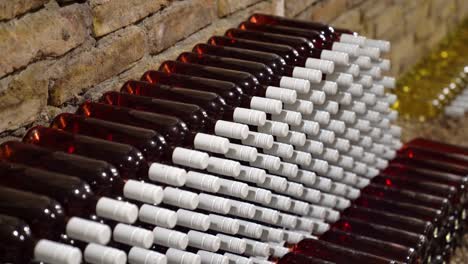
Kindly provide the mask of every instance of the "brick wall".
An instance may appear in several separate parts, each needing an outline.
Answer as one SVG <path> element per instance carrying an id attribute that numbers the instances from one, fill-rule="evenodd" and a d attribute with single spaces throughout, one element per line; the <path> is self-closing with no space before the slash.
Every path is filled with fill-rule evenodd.
<path id="1" fill-rule="evenodd" d="M 393 44 L 393 52 L 389 55 L 394 62 L 393 71 L 395 75 L 407 69 L 425 52 L 434 45 L 458 22 L 468 13 L 468 1 L 462 0 L 265 0 L 98 0 L 77 1 L 68 0 L 0 0 L 0 104 L 0 138 L 20 137 L 33 124 L 46 124 L 57 114 L 64 111 L 73 111 L 76 105 L 87 99 L 96 99 L 105 91 L 116 89 L 125 81 L 131 78 L 139 78 L 145 70 L 158 67 L 162 61 L 175 58 L 181 51 L 190 49 L 196 43 L 206 41 L 211 35 L 222 34 L 227 29 L 235 26 L 250 14 L 257 11 L 327 22 L 337 26 L 349 28 L 371 37 L 390 39 Z"/>

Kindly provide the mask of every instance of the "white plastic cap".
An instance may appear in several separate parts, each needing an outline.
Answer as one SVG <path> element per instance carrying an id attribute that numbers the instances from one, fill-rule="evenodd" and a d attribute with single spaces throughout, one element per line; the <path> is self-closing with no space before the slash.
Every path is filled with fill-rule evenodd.
<path id="1" fill-rule="evenodd" d="M 325 74 L 328 74 L 334 72 L 335 68 L 335 65 L 333 61 L 326 60 L 313 58 L 310 57 L 306 59 L 305 66 L 307 68 L 314 69 L 318 70 Z"/>
<path id="2" fill-rule="evenodd" d="M 360 138 L 359 145 L 365 148 L 370 148 L 372 146 L 373 142 L 372 138 L 368 136 L 363 136 Z M 375 154 L 377 154 L 376 152 Z"/>
<path id="3" fill-rule="evenodd" d="M 164 190 L 164 196 L 163 201 L 168 204 L 176 206 L 193 210 L 197 207 L 199 202 L 198 195 L 194 193 L 174 188 L 170 187 L 166 187 Z"/>
<path id="4" fill-rule="evenodd" d="M 332 209 L 327 209 L 327 214 L 326 219 L 328 222 L 332 222 L 333 223 L 339 220 L 340 216 L 340 212 Z"/>
<path id="5" fill-rule="evenodd" d="M 352 200 L 357 199 L 360 195 L 360 190 L 356 189 L 357 188 L 348 187 L 346 195 L 346 197 Z"/>
<path id="6" fill-rule="evenodd" d="M 250 162 L 251 165 L 255 167 L 276 171 L 280 168 L 281 162 L 280 158 L 279 157 L 258 153 L 257 158 L 254 162 Z"/>
<path id="7" fill-rule="evenodd" d="M 300 132 L 293 131 L 289 131 L 286 137 L 276 139 L 278 140 L 278 141 L 294 145 L 294 146 L 298 146 L 300 147 L 305 145 L 307 138 L 307 137 L 304 133 Z"/>
<path id="8" fill-rule="evenodd" d="M 323 174 L 327 172 L 328 170 L 328 162 L 323 160 L 317 159 L 313 159 L 310 166 L 309 167 L 311 170 L 320 174 Z"/>
<path id="9" fill-rule="evenodd" d="M 139 214 L 139 220 L 143 222 L 151 224 L 157 226 L 172 228 L 176 225 L 177 221 L 177 215 L 174 211 L 163 208 L 153 206 L 145 204 L 140 207 Z"/>
<path id="10" fill-rule="evenodd" d="M 240 225 L 239 221 L 237 219 L 211 214 L 209 215 L 210 223 L 210 229 L 229 234 L 235 234 L 239 231 Z M 223 240 L 221 236 L 217 236 L 221 238 L 221 248 L 223 245 Z"/>
<path id="11" fill-rule="evenodd" d="M 294 67 L 293 69 L 292 76 L 295 78 L 304 79 L 309 81 L 313 83 L 319 83 L 322 79 L 322 72 L 319 70 L 306 68 L 300 67 Z"/>
<path id="12" fill-rule="evenodd" d="M 228 257 L 223 255 L 210 252 L 202 250 L 200 250 L 196 253 L 201 257 L 201 261 L 202 263 L 217 264 L 229 264 L 229 259 Z"/>
<path id="13" fill-rule="evenodd" d="M 287 182 L 288 182 L 285 178 L 267 174 L 265 182 L 262 184 L 258 184 L 258 185 L 267 189 L 274 190 L 274 191 L 283 192 L 286 190 L 287 186 Z"/>
<path id="14" fill-rule="evenodd" d="M 232 200 L 230 201 L 231 205 L 230 214 L 245 218 L 253 218 L 255 214 L 255 206 L 251 204 L 246 203 L 237 201 L 236 200 Z M 241 225 L 241 229 L 242 227 L 242 223 L 240 223 Z"/>
<path id="15" fill-rule="evenodd" d="M 335 101 L 331 100 L 327 100 L 324 104 L 317 106 L 317 109 L 328 112 L 331 114 L 335 114 L 338 112 L 339 108 L 339 104 Z"/>
<path id="16" fill-rule="evenodd" d="M 182 165 L 183 166 L 190 167 L 198 169 L 206 169 L 208 165 L 208 161 L 209 157 L 207 153 L 202 152 L 188 149 L 179 147 L 178 147 L 174 149 L 172 156 L 172 160 L 174 164 Z"/>
<path id="17" fill-rule="evenodd" d="M 313 103 L 307 100 L 302 100 L 298 99 L 294 104 L 286 104 L 285 107 L 286 110 L 294 111 L 307 115 L 311 114 L 314 108 L 314 107 Z"/>
<path id="18" fill-rule="evenodd" d="M 158 163 L 151 163 L 148 174 L 149 179 L 153 181 L 160 182 L 175 186 L 180 186 L 184 185 L 187 177 L 186 172 L 184 169 L 179 168 Z"/>
<path id="19" fill-rule="evenodd" d="M 292 204 L 291 198 L 290 198 L 286 196 L 275 194 L 273 194 L 272 197 L 270 205 L 270 207 L 278 209 L 284 211 L 288 211 L 290 208 Z"/>
<path id="20" fill-rule="evenodd" d="M 350 150 L 351 146 L 351 144 L 349 140 L 341 138 L 336 138 L 335 142 L 333 143 L 333 147 L 340 151 L 341 152 L 348 152 Z"/>
<path id="21" fill-rule="evenodd" d="M 294 111 L 284 110 L 278 115 L 273 115 L 271 116 L 271 120 L 279 122 L 282 122 L 287 124 L 296 126 L 300 124 L 302 120 L 302 116 L 301 113 Z"/>
<path id="22" fill-rule="evenodd" d="M 355 185 L 357 183 L 358 179 L 358 178 L 357 174 L 350 172 L 346 172 L 348 171 L 344 172 L 344 176 L 341 182 L 346 184 L 349 185 Z"/>
<path id="23" fill-rule="evenodd" d="M 271 242 L 279 242 L 283 241 L 284 237 L 284 233 L 282 229 L 275 228 L 269 227 L 264 227 L 263 230 L 261 238 L 261 240 Z"/>
<path id="24" fill-rule="evenodd" d="M 370 92 L 378 96 L 384 96 L 385 94 L 385 89 L 383 85 L 378 84 L 374 84 L 370 87 L 369 92 Z"/>
<path id="25" fill-rule="evenodd" d="M 155 227 L 153 230 L 154 239 L 154 243 L 160 245 L 168 247 L 180 249 L 184 249 L 188 246 L 188 242 L 189 242 L 187 234 L 180 232 L 160 227 Z"/>
<path id="26" fill-rule="evenodd" d="M 96 205 L 96 214 L 100 217 L 109 219 L 114 220 L 119 222 L 128 223 L 130 224 L 135 222 L 138 216 L 138 207 L 133 204 L 112 199 L 105 197 L 101 197 L 98 201 Z"/>
<path id="27" fill-rule="evenodd" d="M 256 212 L 254 218 L 266 223 L 275 224 L 278 222 L 279 218 L 279 213 L 277 210 L 269 209 L 271 208 L 259 207 L 257 205 L 256 210 Z"/>
<path id="28" fill-rule="evenodd" d="M 398 115 L 399 115 L 397 111 L 393 110 L 389 110 L 391 111 L 387 114 L 387 118 L 391 120 L 392 121 L 396 121 L 398 117 Z"/>
<path id="29" fill-rule="evenodd" d="M 350 93 L 353 96 L 359 97 L 363 95 L 363 86 L 361 84 L 353 83 L 348 87 L 346 88 L 346 92 Z"/>
<path id="30" fill-rule="evenodd" d="M 339 159 L 337 163 L 339 166 L 345 169 L 352 169 L 353 167 L 354 159 L 352 157 L 343 155 L 340 155 Z"/>
<path id="31" fill-rule="evenodd" d="M 363 87 L 367 88 L 371 88 L 374 84 L 373 79 L 371 76 L 366 75 L 362 75 L 357 78 L 355 78 L 355 81 L 360 84 L 364 86 Z"/>
<path id="32" fill-rule="evenodd" d="M 277 225 L 280 226 L 291 229 L 295 229 L 298 222 L 298 217 L 297 217 L 293 215 L 282 213 L 280 213 L 280 217 L 278 221 Z"/>
<path id="33" fill-rule="evenodd" d="M 306 167 L 309 166 L 312 160 L 312 155 L 309 153 L 308 153 L 301 151 L 293 151 L 293 154 L 291 158 L 289 158 L 283 159 L 287 162 L 293 163 L 302 166 Z"/>
<path id="34" fill-rule="evenodd" d="M 209 211 L 214 212 L 225 214 L 229 213 L 231 206 L 230 200 L 217 196 L 215 196 L 203 193 L 198 194 L 199 201 L 198 208 Z"/>
<path id="35" fill-rule="evenodd" d="M 282 102 L 287 104 L 291 104 L 295 102 L 297 98 L 297 92 L 294 90 L 276 87 L 272 86 L 268 86 L 265 93 L 265 97 L 282 101 Z"/>
<path id="36" fill-rule="evenodd" d="M 321 125 L 325 125 L 329 123 L 330 119 L 330 114 L 327 112 L 318 110 L 314 110 L 310 116 L 310 119 L 317 122 Z"/>
<path id="37" fill-rule="evenodd" d="M 361 69 L 369 69 L 373 66 L 372 65 L 370 57 L 364 56 L 361 56 L 353 58 L 350 59 L 350 63 L 357 64 L 360 68 Z"/>
<path id="38" fill-rule="evenodd" d="M 368 167 L 368 171 L 367 172 L 364 176 L 371 179 L 376 176 L 379 175 L 380 171 L 377 169 L 372 167 Z"/>
<path id="39" fill-rule="evenodd" d="M 261 183 L 265 182 L 266 177 L 266 173 L 265 170 L 263 170 L 251 167 L 241 165 L 241 172 L 239 176 L 238 175 L 238 179 L 245 181 L 256 183 Z"/>
<path id="40" fill-rule="evenodd" d="M 187 264 L 201 264 L 201 256 L 188 252 L 172 248 L 169 248 L 166 252 L 166 256 L 168 260 L 168 263 Z"/>
<path id="41" fill-rule="evenodd" d="M 141 228 L 125 224 L 118 223 L 114 228 L 113 233 L 113 240 L 114 240 L 120 243 L 132 246 L 136 246 L 142 248 L 146 248 L 146 249 L 150 248 L 153 243 L 154 239 L 153 233 L 151 231 Z"/>
<path id="42" fill-rule="evenodd" d="M 310 208 L 308 203 L 301 201 L 297 200 L 293 200 L 292 203 L 292 207 L 291 205 L 290 212 L 291 212 L 298 215 L 308 215 Z M 307 188 L 307 190 L 312 190 L 309 188 Z"/>
<path id="43" fill-rule="evenodd" d="M 237 255 L 229 253 L 225 253 L 224 255 L 228 257 L 230 262 L 230 263 L 241 264 L 254 264 L 254 261 L 251 259 Z"/>
<path id="44" fill-rule="evenodd" d="M 219 190 L 220 193 L 236 197 L 245 198 L 246 198 L 248 194 L 248 190 L 249 186 L 247 184 L 237 181 L 230 180 L 226 179 L 220 179 L 220 184 L 221 188 Z"/>
<path id="45" fill-rule="evenodd" d="M 264 243 L 258 241 L 245 238 L 244 239 L 246 243 L 246 249 L 244 254 L 250 256 L 257 256 L 268 257 L 269 255 L 270 248 L 268 244 Z"/>
<path id="46" fill-rule="evenodd" d="M 273 147 L 264 151 L 264 153 L 276 156 L 283 158 L 290 158 L 293 154 L 294 149 L 292 145 L 278 142 L 274 142 Z"/>
<path id="47" fill-rule="evenodd" d="M 366 39 L 365 42 L 365 46 L 378 48 L 383 52 L 389 52 L 391 47 L 391 43 L 389 41 L 372 39 Z"/>
<path id="48" fill-rule="evenodd" d="M 128 255 L 128 263 L 133 264 L 147 264 L 154 263 L 167 264 L 167 257 L 163 254 L 154 251 L 136 247 L 133 247 L 129 250 Z"/>
<path id="49" fill-rule="evenodd" d="M 338 51 L 322 50 L 320 57 L 320 59 L 332 61 L 337 65 L 348 65 L 349 63 L 349 56 L 347 53 Z"/>
<path id="50" fill-rule="evenodd" d="M 372 93 L 364 92 L 362 96 L 358 99 L 366 105 L 370 106 L 374 106 L 377 102 L 378 104 L 378 100 L 376 95 Z"/>
<path id="51" fill-rule="evenodd" d="M 389 71 L 391 68 L 391 64 L 390 60 L 386 59 L 380 59 L 379 61 L 375 62 L 374 61 L 374 65 L 380 67 L 382 71 Z"/>
<path id="52" fill-rule="evenodd" d="M 385 169 L 388 165 L 388 161 L 384 159 L 380 158 L 377 158 L 375 164 L 375 166 L 376 168 L 381 170 Z"/>
<path id="53" fill-rule="evenodd" d="M 302 120 L 301 124 L 298 126 L 292 126 L 291 129 L 292 130 L 304 133 L 308 135 L 315 135 L 319 132 L 320 126 L 318 122 L 307 120 Z"/>
<path id="54" fill-rule="evenodd" d="M 286 230 L 285 231 L 285 237 L 287 242 L 291 244 L 296 244 L 300 242 L 300 241 L 304 239 L 304 235 L 300 233 L 292 231 Z"/>
<path id="55" fill-rule="evenodd" d="M 247 125 L 222 120 L 218 120 L 215 125 L 215 134 L 219 136 L 223 136 L 229 138 L 239 139 L 242 140 L 246 139 L 249 133 L 249 129 Z"/>
<path id="56" fill-rule="evenodd" d="M 342 180 L 342 179 L 344 175 L 344 169 L 341 167 L 330 165 L 329 164 L 329 168 L 326 174 L 325 174 L 327 178 L 329 178 L 333 180 Z"/>
<path id="57" fill-rule="evenodd" d="M 210 157 L 209 160 L 209 164 L 207 168 L 207 171 L 217 174 L 233 177 L 237 177 L 240 173 L 240 166 L 241 166 L 239 162 L 227 159 L 220 158 L 214 157 Z"/>
<path id="58" fill-rule="evenodd" d="M 314 227 L 313 234 L 316 235 L 321 235 L 330 229 L 330 228 L 329 224 L 325 223 L 325 222 L 313 219 L 312 220 L 314 223 Z"/>
<path id="59" fill-rule="evenodd" d="M 365 132 L 369 132 L 369 136 L 370 136 L 373 138 L 379 138 L 381 135 L 381 131 L 380 129 L 371 127 L 370 121 L 368 120 L 361 119 L 357 119 L 353 126 L 355 128 L 361 131 Z"/>
<path id="60" fill-rule="evenodd" d="M 145 203 L 154 204 L 158 204 L 162 201 L 163 197 L 163 189 L 159 186 L 152 184 L 150 184 L 133 180 L 128 180 L 125 184 L 123 189 L 123 193 L 125 197 L 131 199 L 139 201 Z"/>
<path id="61" fill-rule="evenodd" d="M 289 253 L 290 249 L 282 246 L 276 245 L 271 245 L 270 243 L 270 247 L 271 255 L 274 257 L 280 258 L 282 257 L 288 253 Z M 269 261 L 264 262 L 266 263 L 258 263 L 261 264 L 271 264 L 271 262 Z"/>
<path id="62" fill-rule="evenodd" d="M 377 60 L 379 59 L 381 54 L 380 53 L 380 49 L 373 47 L 361 47 L 363 48 L 359 48 L 359 52 L 358 52 L 360 56 L 367 56 L 371 58 L 372 59 Z"/>
<path id="63" fill-rule="evenodd" d="M 93 221 L 88 220 L 77 217 L 71 217 L 66 225 L 66 233 L 70 238 L 91 243 L 103 244 L 103 245 L 107 244 L 110 240 L 111 236 L 111 230 L 109 226 Z"/>
<path id="64" fill-rule="evenodd" d="M 346 130 L 346 125 L 343 121 L 337 120 L 332 119 L 326 127 L 323 127 L 326 129 L 335 132 L 335 133 L 340 135 L 344 133 Z"/>
<path id="65" fill-rule="evenodd" d="M 310 234 L 314 229 L 315 228 L 315 224 L 313 220 L 309 218 L 303 217 L 301 218 L 299 218 L 298 221 L 296 229 L 297 230 L 305 231 Z"/>
<path id="66" fill-rule="evenodd" d="M 306 170 L 299 170 L 296 178 L 297 182 L 299 182 L 305 185 L 306 186 L 313 186 L 317 178 L 317 175 L 313 172 Z"/>
<path id="67" fill-rule="evenodd" d="M 321 193 L 321 197 L 319 203 L 319 205 L 326 207 L 332 208 L 336 206 L 337 202 L 337 196 L 326 193 Z"/>
<path id="68" fill-rule="evenodd" d="M 343 86 L 345 87 L 349 86 L 353 83 L 354 79 L 352 75 L 351 74 L 343 73 L 331 73 L 333 74 L 328 74 L 326 77 L 328 81 L 332 81 L 337 83 L 339 86 Z"/>
<path id="69" fill-rule="evenodd" d="M 236 160 L 247 161 L 253 161 L 255 160 L 258 153 L 257 149 L 253 147 L 245 146 L 238 144 L 231 144 L 230 143 L 228 152 L 224 155 L 228 158 Z"/>
<path id="70" fill-rule="evenodd" d="M 364 148 L 361 148 L 363 147 L 353 145 L 353 146 L 350 147 L 350 149 L 347 154 L 355 158 L 362 158 L 364 154 Z"/>
<path id="71" fill-rule="evenodd" d="M 249 189 L 247 197 L 248 200 L 258 202 L 256 203 L 264 204 L 266 205 L 270 203 L 272 199 L 272 195 L 271 191 L 265 189 L 253 187 L 249 187 Z"/>
<path id="72" fill-rule="evenodd" d="M 362 36 L 359 36 L 351 34 L 342 33 L 340 36 L 340 42 L 355 44 L 360 46 L 364 46 L 366 43 L 366 38 Z"/>
<path id="73" fill-rule="evenodd" d="M 366 178 L 361 177 L 360 176 L 357 180 L 356 184 L 354 186 L 359 189 L 363 189 L 364 188 L 370 184 L 370 180 Z"/>
<path id="74" fill-rule="evenodd" d="M 326 93 L 322 91 L 314 90 L 313 90 L 309 93 L 310 95 L 308 99 L 309 100 L 313 103 L 317 105 L 319 105 L 323 104 L 326 100 Z"/>
<path id="75" fill-rule="evenodd" d="M 396 82 L 395 78 L 387 76 L 383 76 L 382 78 L 374 81 L 374 83 L 380 84 L 384 86 L 385 88 L 394 89 L 396 86 Z"/>
<path id="76" fill-rule="evenodd" d="M 335 51 L 345 52 L 346 53 L 350 55 L 348 56 L 357 57 L 359 54 L 359 46 L 354 44 L 350 44 L 337 42 L 334 42 L 332 46 L 332 50 Z"/>
<path id="77" fill-rule="evenodd" d="M 333 194 L 340 196 L 345 196 L 347 192 L 347 188 L 348 186 L 344 184 L 336 182 L 333 182 L 331 186 L 331 188 L 330 192 Z"/>
<path id="78" fill-rule="evenodd" d="M 288 188 L 287 186 L 286 192 L 287 194 L 293 197 L 301 197 L 304 192 L 304 187 L 302 184 L 289 181 L 288 184 Z"/>
<path id="79" fill-rule="evenodd" d="M 389 131 L 390 134 L 397 138 L 400 138 L 402 133 L 402 128 L 399 126 L 395 125 L 391 125 Z"/>
<path id="80" fill-rule="evenodd" d="M 242 143 L 246 145 L 257 147 L 265 149 L 271 148 L 273 145 L 274 139 L 272 135 L 270 134 L 261 133 L 253 132 L 249 132 L 247 137 L 245 138 L 247 139 L 242 140 Z"/>
<path id="81" fill-rule="evenodd" d="M 377 101 L 375 105 L 372 108 L 372 109 L 381 113 L 385 113 L 389 112 L 390 106 L 387 102 L 381 101 Z"/>
<path id="82" fill-rule="evenodd" d="M 289 127 L 288 124 L 280 122 L 273 121 L 267 120 L 264 126 L 258 126 L 258 132 L 280 137 L 285 137 L 289 131 Z"/>
<path id="83" fill-rule="evenodd" d="M 281 101 L 273 99 L 261 97 L 253 96 L 251 99 L 250 104 L 250 108 L 253 109 L 265 112 L 266 113 L 274 114 L 278 114 L 281 112 L 283 105 Z"/>
<path id="84" fill-rule="evenodd" d="M 262 233 L 262 226 L 258 224 L 255 224 L 255 223 L 242 220 L 239 220 L 240 225 L 239 234 L 242 235 L 253 238 L 260 238 Z"/>
<path id="85" fill-rule="evenodd" d="M 244 124 L 257 126 L 260 125 L 264 125 L 264 124 L 266 120 L 266 114 L 265 112 L 256 110 L 237 107 L 236 107 L 233 114 L 233 120 L 236 122 Z"/>
<path id="86" fill-rule="evenodd" d="M 391 160 L 395 158 L 396 156 L 397 155 L 395 150 L 387 148 L 387 150 L 385 152 L 383 157 L 388 160 Z"/>
<path id="87" fill-rule="evenodd" d="M 309 188 L 305 188 L 304 190 L 302 199 L 303 199 L 311 203 L 317 203 L 320 199 L 320 191 L 313 189 Z M 310 209 L 309 207 L 308 210 Z"/>
<path id="88" fill-rule="evenodd" d="M 327 130 L 323 129 L 321 129 L 319 135 L 318 133 L 317 140 L 318 140 L 326 144 L 330 144 L 334 142 L 335 140 L 335 133 L 332 131 Z"/>
<path id="89" fill-rule="evenodd" d="M 337 95 L 329 96 L 328 98 L 329 100 L 333 100 L 337 102 L 341 105 L 343 106 L 347 106 L 351 104 L 352 100 L 353 99 L 351 94 L 346 92 L 341 91 L 336 94 Z"/>
<path id="90" fill-rule="evenodd" d="M 342 66 L 337 66 L 336 68 L 336 72 L 340 72 L 350 74 L 354 77 L 358 77 L 360 72 L 360 69 L 358 65 L 356 64 L 348 64 L 350 65 Z"/>
<path id="91" fill-rule="evenodd" d="M 178 209 L 180 210 L 177 210 L 177 225 L 183 226 L 192 229 L 207 231 L 210 227 L 210 219 L 208 215 L 203 214 L 186 210 L 182 209 Z"/>
<path id="92" fill-rule="evenodd" d="M 321 206 L 314 205 L 310 205 L 309 216 L 313 217 L 314 218 L 321 219 L 325 219 L 326 213 L 326 208 Z"/>
<path id="93" fill-rule="evenodd" d="M 339 152 L 335 149 L 327 148 L 325 148 L 323 153 L 321 157 L 325 160 L 331 162 L 337 162 L 340 156 Z"/>
<path id="94" fill-rule="evenodd" d="M 385 101 L 391 105 L 392 105 L 397 101 L 398 97 L 394 94 L 386 93 L 384 99 Z"/>
<path id="95" fill-rule="evenodd" d="M 337 197 L 337 203 L 335 207 L 335 208 L 339 210 L 343 210 L 349 207 L 351 204 L 350 200 L 347 199 L 342 197 Z"/>
<path id="96" fill-rule="evenodd" d="M 336 82 L 323 80 L 318 84 L 312 84 L 311 88 L 315 90 L 322 91 L 327 95 L 335 95 L 338 91 L 338 85 Z"/>
<path id="97" fill-rule="evenodd" d="M 388 137 L 393 138 L 393 136 L 394 135 L 390 134 L 390 126 L 391 128 L 390 120 L 386 118 L 379 118 L 381 119 L 377 119 L 376 122 L 379 122 L 375 125 L 378 127 L 385 130 L 384 136 Z M 388 143 L 390 142 L 385 142 Z"/>
<path id="98" fill-rule="evenodd" d="M 284 76 L 282 76 L 280 80 L 280 87 L 282 88 L 289 89 L 295 91 L 299 94 L 304 94 L 309 92 L 311 85 L 311 83 L 307 80 L 296 78 Z"/>
<path id="99" fill-rule="evenodd" d="M 194 147 L 197 149 L 210 152 L 224 154 L 228 151 L 230 142 L 227 138 L 201 133 L 197 133 L 194 139 Z"/>
<path id="100" fill-rule="evenodd" d="M 352 103 L 351 107 L 346 107 L 352 111 L 356 112 L 356 114 L 360 114 L 361 115 L 366 113 L 367 109 L 366 103 L 362 102 L 363 101 L 354 100 Z M 360 98 L 366 97 L 370 97 L 368 96 L 368 93 L 364 93 L 363 97 Z"/>
<path id="101" fill-rule="evenodd" d="M 82 256 L 81 251 L 77 248 L 67 245 L 62 244 L 44 239 L 40 239 L 37 243 L 34 248 L 34 259 L 37 261 L 41 261 L 53 264 L 80 264 L 82 260 Z"/>
<path id="102" fill-rule="evenodd" d="M 84 259 L 87 263 L 98 264 L 123 264 L 127 263 L 127 256 L 125 252 L 117 249 L 96 244 L 88 244 L 85 249 L 83 253 L 84 253 Z M 47 263 L 53 263 L 55 262 L 47 261 Z M 61 263 L 68 263 L 66 262 L 58 262 Z"/>

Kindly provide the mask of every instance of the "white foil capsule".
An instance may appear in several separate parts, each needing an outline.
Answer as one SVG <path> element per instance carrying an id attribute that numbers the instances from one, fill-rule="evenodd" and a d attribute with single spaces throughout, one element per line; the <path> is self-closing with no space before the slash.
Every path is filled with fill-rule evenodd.
<path id="1" fill-rule="evenodd" d="M 322 50 L 320 57 L 320 59 L 332 61 L 337 65 L 348 65 L 349 63 L 349 56 L 347 53 L 338 51 Z"/>
<path id="2" fill-rule="evenodd" d="M 283 105 L 281 101 L 273 99 L 261 97 L 253 96 L 251 99 L 250 104 L 250 108 L 253 109 L 265 112 L 265 113 L 274 114 L 278 114 L 282 111 Z"/>
<path id="3" fill-rule="evenodd" d="M 145 204 L 140 207 L 139 214 L 139 220 L 143 222 L 158 226 L 169 228 L 173 228 L 177 222 L 177 213 L 171 210 L 157 207 Z"/>
<path id="4" fill-rule="evenodd" d="M 310 57 L 306 59 L 305 66 L 307 68 L 313 69 L 320 70 L 322 73 L 327 74 L 334 72 L 335 68 L 335 65 L 333 61 L 326 60 L 313 58 Z"/>
<path id="5" fill-rule="evenodd" d="M 256 148 L 253 147 L 236 144 L 231 144 L 230 143 L 228 152 L 225 155 L 226 157 L 231 159 L 250 162 L 255 160 L 257 156 L 258 152 Z"/>
<path id="6" fill-rule="evenodd" d="M 242 144 L 260 148 L 267 149 L 271 148 L 273 145 L 274 140 L 273 136 L 269 134 L 253 132 L 249 132 L 247 137 L 243 140 L 242 139 Z"/>
<path id="7" fill-rule="evenodd" d="M 264 126 L 258 126 L 258 131 L 262 133 L 269 134 L 275 136 L 281 137 L 285 137 L 289 131 L 289 127 L 288 124 L 280 122 L 268 120 L 267 121 Z"/>
<path id="8" fill-rule="evenodd" d="M 245 124 L 250 125 L 260 126 L 265 124 L 266 118 L 266 113 L 262 111 L 255 110 L 237 107 L 236 107 L 233 114 L 233 120 L 236 122 Z"/>
<path id="9" fill-rule="evenodd" d="M 240 173 L 240 166 L 241 166 L 239 162 L 227 159 L 220 158 L 214 157 L 210 157 L 208 163 L 207 171 L 211 172 L 212 173 L 223 175 L 231 177 L 237 177 Z"/>
<path id="10" fill-rule="evenodd" d="M 311 83 L 307 80 L 296 78 L 284 76 L 282 76 L 280 80 L 280 87 L 293 90 L 300 94 L 308 93 L 309 92 Z"/>
<path id="11" fill-rule="evenodd" d="M 266 90 L 265 97 L 278 100 L 283 102 L 284 103 L 289 104 L 293 104 L 296 100 L 297 98 L 297 94 L 295 90 L 286 89 L 277 87 L 269 86 L 268 86 Z"/>
<path id="12" fill-rule="evenodd" d="M 215 125 L 215 134 L 219 136 L 223 136 L 229 138 L 239 139 L 242 140 L 246 139 L 249 133 L 249 129 L 247 125 L 230 122 L 222 120 L 218 120 Z"/>
<path id="13" fill-rule="evenodd" d="M 209 215 L 210 221 L 210 229 L 221 232 L 229 234 L 235 234 L 239 231 L 240 225 L 240 224 L 237 219 L 212 214 Z"/>
<path id="14" fill-rule="evenodd" d="M 185 184 L 187 175 L 185 170 L 180 168 L 175 167 L 157 163 L 151 163 L 148 174 L 150 180 L 164 183 L 175 186 L 182 186 Z"/>

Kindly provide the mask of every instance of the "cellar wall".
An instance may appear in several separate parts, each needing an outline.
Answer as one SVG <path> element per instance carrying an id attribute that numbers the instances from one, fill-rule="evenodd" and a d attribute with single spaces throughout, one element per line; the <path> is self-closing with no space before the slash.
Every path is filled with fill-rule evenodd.
<path id="1" fill-rule="evenodd" d="M 181 51 L 190 50 L 194 44 L 205 41 L 212 35 L 223 34 L 226 29 L 234 27 L 254 12 L 264 12 L 326 22 L 336 26 L 350 28 L 370 37 L 389 39 L 393 45 L 391 57 L 395 75 L 405 71 L 433 46 L 441 40 L 451 28 L 468 14 L 468 1 L 464 0 L 239 0 L 95 0 L 81 1 L 59 0 L 0 0 L 0 141 L 22 136 L 26 129 L 36 124 L 47 124 L 57 113 L 74 111 L 76 105 L 85 100 L 95 100 L 105 91 L 116 90 L 128 79 L 140 77 L 145 70 L 157 68 L 162 61 L 175 58 Z"/>

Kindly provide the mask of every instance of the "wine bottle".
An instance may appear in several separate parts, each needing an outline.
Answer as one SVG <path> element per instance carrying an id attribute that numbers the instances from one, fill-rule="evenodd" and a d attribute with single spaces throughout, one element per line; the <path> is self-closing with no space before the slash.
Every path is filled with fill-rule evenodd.
<path id="1" fill-rule="evenodd" d="M 401 163 L 406 163 L 410 161 L 413 161 L 421 167 L 427 167 L 463 175 L 468 171 L 466 168 L 468 164 L 466 156 L 463 155 L 425 149 L 417 146 L 415 147 L 406 147 L 398 151 L 396 160 Z"/>
<path id="2" fill-rule="evenodd" d="M 274 263 L 281 264 L 331 264 L 334 262 L 331 262 L 314 257 L 312 257 L 296 253 L 290 252 L 274 262 Z"/>
<path id="3" fill-rule="evenodd" d="M 464 155 L 464 156 L 468 155 L 468 150 L 465 148 L 460 146 L 436 141 L 428 139 L 418 138 L 416 138 L 406 143 L 405 146 L 410 146 L 422 148 L 427 150 L 431 150 L 446 153 L 450 153 Z"/>

